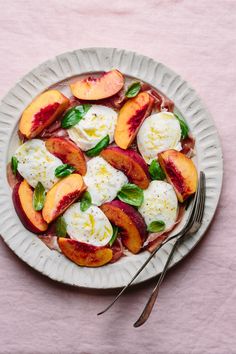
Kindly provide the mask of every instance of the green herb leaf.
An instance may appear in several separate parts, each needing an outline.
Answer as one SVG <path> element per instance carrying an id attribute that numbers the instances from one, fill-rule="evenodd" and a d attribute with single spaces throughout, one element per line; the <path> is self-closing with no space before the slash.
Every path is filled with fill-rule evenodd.
<path id="1" fill-rule="evenodd" d="M 153 160 L 150 165 L 149 168 L 149 172 L 152 180 L 164 180 L 165 178 L 165 174 L 157 160 Z"/>
<path id="2" fill-rule="evenodd" d="M 111 247 L 114 243 L 118 235 L 119 228 L 115 225 L 113 225 L 113 234 L 109 242 L 109 244 Z"/>
<path id="3" fill-rule="evenodd" d="M 91 105 L 89 104 L 84 104 L 82 105 L 76 106 L 68 110 L 63 118 L 61 122 L 61 127 L 66 129 L 71 127 L 77 124 L 85 115 L 91 107 Z"/>
<path id="4" fill-rule="evenodd" d="M 165 222 L 160 220 L 159 220 L 151 222 L 148 226 L 147 229 L 150 232 L 160 232 L 164 230 L 165 228 Z"/>
<path id="5" fill-rule="evenodd" d="M 65 220 L 61 215 L 57 220 L 56 223 L 56 235 L 60 237 L 66 237 L 67 235 L 67 226 Z"/>
<path id="6" fill-rule="evenodd" d="M 125 184 L 118 193 L 117 196 L 120 200 L 128 204 L 139 207 L 142 204 L 144 196 L 143 194 L 143 190 L 136 185 L 135 184 L 131 184 L 127 183 L 129 184 Z"/>
<path id="7" fill-rule="evenodd" d="M 140 82 L 136 82 L 132 84 L 128 87 L 128 89 L 125 94 L 126 97 L 128 98 L 132 98 L 136 96 L 139 92 L 141 88 L 141 86 Z"/>
<path id="8" fill-rule="evenodd" d="M 80 201 L 80 209 L 83 213 L 84 212 L 91 206 L 92 202 L 91 196 L 89 192 L 87 190 L 83 195 Z"/>
<path id="9" fill-rule="evenodd" d="M 37 211 L 38 211 L 42 210 L 45 201 L 46 193 L 45 189 L 41 182 L 38 182 L 34 190 L 33 197 L 33 208 Z"/>
<path id="10" fill-rule="evenodd" d="M 55 169 L 55 176 L 59 178 L 61 178 L 65 177 L 69 175 L 75 171 L 75 168 L 67 164 L 63 164 L 59 166 Z"/>
<path id="11" fill-rule="evenodd" d="M 110 139 L 109 140 L 109 135 L 106 136 L 93 148 L 85 152 L 88 157 L 93 157 L 99 155 L 100 152 L 109 145 Z"/>
<path id="12" fill-rule="evenodd" d="M 14 156 L 12 156 L 11 163 L 11 168 L 14 175 L 16 176 L 17 172 L 18 165 L 18 161 L 16 157 Z"/>
<path id="13" fill-rule="evenodd" d="M 189 129 L 185 121 L 176 114 L 174 114 L 178 121 L 179 121 L 181 130 L 181 138 L 184 139 L 187 137 L 189 133 Z"/>

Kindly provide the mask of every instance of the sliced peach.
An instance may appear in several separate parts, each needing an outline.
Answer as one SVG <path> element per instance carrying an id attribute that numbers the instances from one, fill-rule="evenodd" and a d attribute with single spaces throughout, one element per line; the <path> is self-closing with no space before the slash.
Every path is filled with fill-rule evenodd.
<path id="1" fill-rule="evenodd" d="M 43 217 L 46 222 L 49 223 L 52 221 L 65 211 L 86 189 L 83 179 L 80 174 L 71 174 L 61 180 L 52 187 L 49 191 L 46 196 L 45 203 L 42 212 Z"/>
<path id="2" fill-rule="evenodd" d="M 147 92 L 141 92 L 135 97 L 129 100 L 124 104 L 119 113 L 116 127 L 114 136 L 116 144 L 123 149 L 127 149 L 132 143 L 137 134 L 140 127 L 145 118 L 150 115 L 153 106 L 154 100 Z"/>
<path id="3" fill-rule="evenodd" d="M 106 98 L 110 97 L 114 95 L 121 90 L 124 85 L 124 78 L 122 74 L 117 70 L 111 70 L 111 71 L 104 73 L 99 77 L 88 77 L 71 84 L 70 87 L 73 95 L 78 98 L 84 100 L 97 100 Z"/>
<path id="4" fill-rule="evenodd" d="M 49 90 L 36 97 L 32 102 L 24 111 L 22 115 L 20 120 L 19 127 L 20 133 L 24 136 L 29 139 L 36 137 L 38 135 L 47 127 L 53 122 L 66 110 L 69 105 L 69 99 L 57 90 Z"/>
<path id="5" fill-rule="evenodd" d="M 30 231 L 34 233 L 41 233 L 47 230 L 48 225 L 44 220 L 40 211 L 35 211 L 33 207 L 33 191 L 29 185 L 26 180 L 24 180 L 15 185 L 12 196 L 13 201 L 15 209 L 23 225 Z"/>
<path id="6" fill-rule="evenodd" d="M 182 202 L 186 200 L 189 196 L 196 192 L 198 178 L 197 175 L 197 171 L 193 161 L 182 153 L 171 149 L 172 150 L 167 150 L 158 154 L 158 160 L 167 177 L 167 180 L 171 183 L 174 188 L 179 201 Z"/>
<path id="7" fill-rule="evenodd" d="M 82 266 L 91 267 L 98 267 L 103 265 L 109 262 L 112 258 L 113 253 L 111 249 L 107 247 L 99 247 L 91 245 L 74 240 L 66 238 L 59 238 L 58 241 L 59 246 L 63 254 L 68 258 L 78 265 Z"/>
<path id="8" fill-rule="evenodd" d="M 136 209 L 129 205 L 121 201 L 117 200 L 112 201 L 104 204 L 100 207 L 101 209 L 110 221 L 112 223 L 122 229 L 121 230 L 120 234 L 122 238 L 122 242 L 131 252 L 135 254 L 140 251 L 147 234 L 146 225 L 142 216 Z"/>
<path id="9" fill-rule="evenodd" d="M 118 147 L 112 146 L 114 147 L 109 147 L 103 150 L 100 155 L 109 163 L 115 168 L 122 171 L 128 178 L 131 182 L 139 186 L 140 188 L 145 189 L 148 187 L 150 180 L 147 163 L 144 160 L 138 153 L 133 150 L 124 150 Z"/>
<path id="10" fill-rule="evenodd" d="M 83 153 L 78 146 L 71 141 L 62 137 L 52 137 L 48 139 L 47 139 L 45 143 L 46 147 L 48 150 L 50 152 L 54 155 L 62 160 L 62 162 L 70 165 L 74 167 L 81 175 L 85 175 L 87 170 L 85 158 Z"/>

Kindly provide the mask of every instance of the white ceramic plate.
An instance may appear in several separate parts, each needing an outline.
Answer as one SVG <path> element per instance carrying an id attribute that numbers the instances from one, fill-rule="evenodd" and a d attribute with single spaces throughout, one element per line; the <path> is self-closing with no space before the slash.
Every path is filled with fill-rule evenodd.
<path id="1" fill-rule="evenodd" d="M 1 234 L 4 240 L 15 253 L 30 266 L 54 280 L 73 285 L 90 288 L 112 288 L 125 286 L 148 256 L 148 252 L 124 257 L 116 263 L 97 268 L 84 268 L 76 265 L 57 252 L 49 250 L 36 236 L 24 228 L 14 210 L 11 197 L 11 191 L 6 178 L 6 166 L 17 145 L 17 125 L 22 112 L 35 97 L 50 86 L 76 75 L 80 75 L 91 72 L 107 71 L 115 67 L 126 75 L 137 78 L 150 84 L 165 94 L 174 101 L 176 108 L 186 120 L 196 140 L 196 151 L 198 171 L 203 170 L 206 175 L 206 205 L 203 223 L 200 229 L 195 235 L 184 242 L 178 249 L 173 258 L 172 265 L 178 262 L 193 249 L 204 234 L 212 219 L 217 206 L 221 190 L 223 169 L 222 152 L 218 135 L 212 119 L 201 101 L 193 89 L 178 75 L 162 64 L 150 58 L 128 51 L 111 48 L 89 48 L 66 53 L 44 63 L 29 73 L 3 98 L 0 108 L 0 206 Z M 172 245 L 166 245 L 156 255 L 137 279 L 136 283 L 144 281 L 160 273 Z"/>

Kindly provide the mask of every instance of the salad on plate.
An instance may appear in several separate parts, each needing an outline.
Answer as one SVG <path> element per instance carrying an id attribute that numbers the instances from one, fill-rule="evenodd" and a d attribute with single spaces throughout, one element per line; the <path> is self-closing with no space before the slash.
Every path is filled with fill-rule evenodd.
<path id="1" fill-rule="evenodd" d="M 188 199 L 195 193 L 197 185 L 197 171 L 192 158 L 194 154 L 194 140 L 184 119 L 175 108 L 174 103 L 159 91 L 142 81 L 127 77 L 116 69 L 91 76 L 72 78 L 61 86 L 50 88 L 35 98 L 22 114 L 19 123 L 19 145 L 6 169 L 9 184 L 13 189 L 12 196 L 15 209 L 23 225 L 38 237 L 51 249 L 62 253 L 79 266 L 97 267 L 116 262 L 122 257 L 134 255 L 145 250 L 153 251 L 168 235 L 182 219 Z M 65 85 L 71 97 L 62 92 Z"/>

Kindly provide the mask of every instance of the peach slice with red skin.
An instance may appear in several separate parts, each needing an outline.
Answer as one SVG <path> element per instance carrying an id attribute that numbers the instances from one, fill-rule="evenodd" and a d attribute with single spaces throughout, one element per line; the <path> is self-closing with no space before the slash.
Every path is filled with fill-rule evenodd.
<path id="1" fill-rule="evenodd" d="M 34 210 L 33 205 L 33 191 L 29 184 L 24 180 L 16 184 L 13 190 L 12 197 L 15 209 L 23 225 L 30 231 L 34 233 L 41 233 L 47 230 L 48 225 L 43 219 L 41 211 Z"/>
<path id="2" fill-rule="evenodd" d="M 40 95 L 34 99 L 30 105 L 25 109 L 21 117 L 19 125 L 19 129 L 21 134 L 25 137 L 29 139 L 33 138 L 40 134 L 43 130 L 56 120 L 69 106 L 69 99 L 57 90 L 48 90 Z"/>
<path id="3" fill-rule="evenodd" d="M 124 172 L 130 181 L 131 182 L 139 186 L 140 188 L 145 189 L 149 186 L 150 178 L 147 165 L 143 158 L 136 152 L 133 150 L 124 150 L 118 147 L 114 146 L 113 147 L 109 147 L 103 150 L 100 155 L 109 163 L 115 168 Z"/>
<path id="4" fill-rule="evenodd" d="M 72 166 L 76 169 L 76 171 L 82 175 L 85 175 L 87 170 L 85 158 L 83 153 L 78 146 L 71 141 L 62 137 L 52 137 L 48 139 L 47 139 L 45 143 L 45 145 L 49 152 L 56 156 L 57 157 L 62 160 L 63 163 L 68 164 Z"/>
<path id="5" fill-rule="evenodd" d="M 174 188 L 179 201 L 183 202 L 191 195 L 196 192 L 198 177 L 196 168 L 192 160 L 182 153 L 178 151 L 170 149 L 165 151 L 158 154 L 158 160 L 160 164 L 166 175 L 167 179 L 172 185 Z"/>
<path id="6" fill-rule="evenodd" d="M 122 229 L 121 230 L 120 234 L 121 236 L 122 242 L 131 252 L 135 254 L 140 251 L 147 234 L 146 225 L 142 216 L 136 209 L 129 205 L 119 200 L 113 200 L 113 201 L 105 203 L 100 207 L 101 209 L 110 221 L 112 223 Z"/>
<path id="7" fill-rule="evenodd" d="M 124 78 L 122 74 L 117 70 L 113 70 L 104 73 L 98 77 L 88 77 L 71 84 L 70 87 L 73 95 L 79 99 L 84 100 L 95 100 L 104 99 L 110 97 L 114 95 L 121 90 L 124 85 Z"/>
<path id="8" fill-rule="evenodd" d="M 132 143 L 136 136 L 141 125 L 147 116 L 149 116 L 151 112 L 154 103 L 154 99 L 146 92 L 140 92 L 137 96 L 133 98 L 128 100 L 123 106 L 119 112 L 118 117 L 117 123 L 114 136 L 115 141 L 118 146 L 126 150 Z"/>
<path id="9" fill-rule="evenodd" d="M 48 223 L 52 222 L 55 219 L 67 209 L 86 189 L 82 176 L 78 174 L 72 174 L 62 179 L 53 186 L 49 191 L 46 196 L 45 203 L 43 208 L 42 213 L 44 220 Z"/>
<path id="10" fill-rule="evenodd" d="M 111 249 L 105 246 L 100 247 L 84 243 L 74 240 L 66 238 L 58 238 L 58 243 L 61 250 L 64 255 L 79 266 L 94 267 L 98 267 L 103 265 L 107 263 L 112 259 L 113 253 Z"/>

